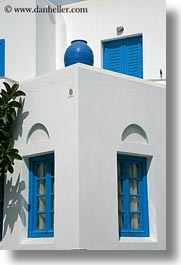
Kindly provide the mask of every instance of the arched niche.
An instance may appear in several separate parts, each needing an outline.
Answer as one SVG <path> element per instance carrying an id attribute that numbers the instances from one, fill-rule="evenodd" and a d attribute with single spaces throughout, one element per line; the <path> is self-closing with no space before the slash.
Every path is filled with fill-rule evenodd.
<path id="1" fill-rule="evenodd" d="M 136 124 L 132 124 L 127 127 L 126 128 L 123 132 L 122 135 L 121 140 L 126 142 L 142 144 L 149 144 L 148 138 L 146 133 L 143 128 Z"/>
<path id="2" fill-rule="evenodd" d="M 29 144 L 33 144 L 38 143 L 45 142 L 49 141 L 50 137 L 47 129 L 43 124 L 37 123 L 38 124 L 34 124 L 29 131 L 27 136 L 26 143 Z"/>

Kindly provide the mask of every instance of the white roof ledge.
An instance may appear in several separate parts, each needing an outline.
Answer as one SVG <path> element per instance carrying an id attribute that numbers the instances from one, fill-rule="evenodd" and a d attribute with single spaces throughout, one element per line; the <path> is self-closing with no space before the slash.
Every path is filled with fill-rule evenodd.
<path id="1" fill-rule="evenodd" d="M 5 77 L 0 77 L 0 83 L 7 82 L 12 84 L 16 83 L 20 83 L 19 82 L 8 77 L 4 76 Z"/>
<path id="2" fill-rule="evenodd" d="M 139 78 L 132 76 L 119 73 L 104 69 L 92 66 L 91 66 L 84 64 L 78 63 L 71 66 L 65 68 L 74 67 L 76 66 L 77 67 L 86 69 L 97 72 L 102 73 L 113 76 L 118 77 L 125 78 L 123 79 L 131 80 L 137 82 L 143 83 L 155 86 L 162 87 L 164 88 L 166 86 L 162 84 L 158 84 L 149 80 L 147 80 Z"/>
<path id="3" fill-rule="evenodd" d="M 65 71 L 67 71 L 72 68 L 79 68 L 88 70 L 94 72 L 98 72 L 107 75 L 121 78 L 134 81 L 134 82 L 138 82 L 144 84 L 152 85 L 153 86 L 165 88 L 165 86 L 166 85 L 157 83 L 147 80 L 146 80 L 139 78 L 123 74 L 118 73 L 108 70 L 107 70 L 100 68 L 95 67 L 80 63 L 79 63 L 66 67 L 62 68 L 52 72 L 50 72 L 44 75 L 39 76 L 35 78 L 22 81 L 17 83 L 24 84 L 37 79 L 37 80 L 42 78 L 50 76 L 55 73 L 56 73 L 67 70 Z M 16 82 L 15 80 L 14 82 Z"/>

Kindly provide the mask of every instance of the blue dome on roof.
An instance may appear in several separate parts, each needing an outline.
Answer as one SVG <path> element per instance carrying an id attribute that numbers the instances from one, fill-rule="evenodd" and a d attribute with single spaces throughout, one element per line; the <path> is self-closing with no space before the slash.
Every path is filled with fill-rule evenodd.
<path id="1" fill-rule="evenodd" d="M 64 60 L 65 66 L 69 66 L 74 64 L 79 63 L 85 64 L 93 66 L 94 62 L 94 57 L 93 52 L 89 46 L 87 45 L 87 41 L 83 40 L 75 40 L 73 41 L 72 41 L 70 46 L 67 49 L 64 56 Z"/>

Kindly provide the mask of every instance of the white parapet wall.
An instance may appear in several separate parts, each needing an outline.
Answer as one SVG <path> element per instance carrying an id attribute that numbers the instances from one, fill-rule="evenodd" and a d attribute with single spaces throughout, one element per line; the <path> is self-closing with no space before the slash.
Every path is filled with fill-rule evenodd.
<path id="1" fill-rule="evenodd" d="M 166 132 L 165 123 L 165 98 L 166 92 L 163 86 L 136 78 L 80 64 L 77 64 L 41 77 L 20 84 L 21 89 L 26 92 L 24 107 L 18 121 L 18 126 L 15 132 L 15 145 L 23 157 L 23 161 L 17 162 L 15 168 L 15 173 L 7 178 L 5 188 L 4 219 L 4 234 L 3 239 L 0 243 L 0 249 L 51 249 L 68 250 L 73 249 L 102 250 L 110 249 L 116 250 L 133 249 L 144 250 L 165 249 L 166 239 L 166 181 L 165 136 Z M 117 178 L 117 153 L 129 154 L 146 157 L 148 166 L 148 199 L 150 234 L 149 238 L 119 238 L 118 225 Z M 53 238 L 28 238 L 29 173 L 29 158 L 33 156 L 53 152 L 55 156 L 55 218 L 54 225 L 55 229 Z M 136 124 L 143 128 L 147 136 L 144 140 L 134 135 L 130 137 L 124 137 L 124 131 L 130 124 Z M 31 132 L 34 132 L 35 124 L 37 129 L 36 134 L 31 138 Z M 13 209 L 14 197 L 16 201 Z"/>

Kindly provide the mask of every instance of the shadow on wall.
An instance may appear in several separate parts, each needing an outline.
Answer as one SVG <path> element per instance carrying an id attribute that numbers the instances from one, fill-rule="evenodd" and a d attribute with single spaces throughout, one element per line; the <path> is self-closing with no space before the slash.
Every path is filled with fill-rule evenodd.
<path id="1" fill-rule="evenodd" d="M 18 138 L 22 136 L 23 127 L 23 123 L 25 119 L 26 119 L 29 114 L 29 112 L 28 111 L 24 112 L 23 113 L 23 108 L 19 109 L 18 108 L 17 119 L 14 125 L 13 126 L 12 130 L 13 132 L 14 140 L 18 140 Z M 26 101 L 21 99 L 20 101 L 23 105 L 24 107 L 24 101 Z"/>
<path id="2" fill-rule="evenodd" d="M 12 182 L 12 177 L 11 179 L 6 181 L 5 186 L 5 190 L 7 190 L 8 191 L 4 199 L 4 223 L 3 232 L 3 236 L 4 238 L 6 234 L 9 227 L 11 234 L 13 230 L 16 222 L 17 222 L 19 216 L 21 220 L 21 221 L 24 226 L 26 226 L 26 216 L 25 211 L 28 211 L 28 204 L 26 200 L 24 198 L 21 193 L 25 190 L 25 182 L 23 181 L 20 182 L 20 175 L 19 175 L 16 183 L 13 187 Z"/>
<path id="3" fill-rule="evenodd" d="M 132 143 L 147 144 L 149 144 L 148 138 L 146 133 L 143 128 L 136 124 L 132 124 L 128 126 L 124 131 L 122 135 L 122 139 L 120 140 Z"/>

